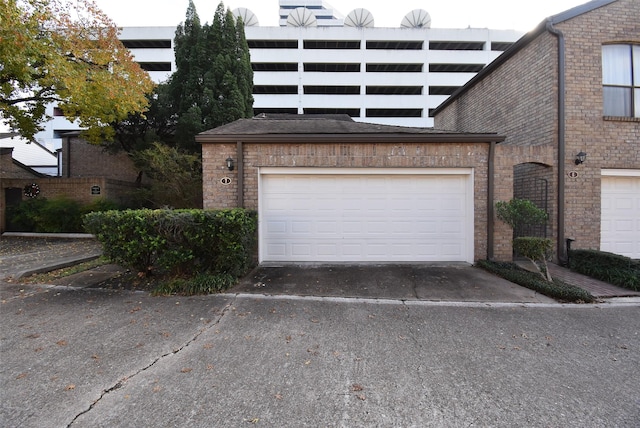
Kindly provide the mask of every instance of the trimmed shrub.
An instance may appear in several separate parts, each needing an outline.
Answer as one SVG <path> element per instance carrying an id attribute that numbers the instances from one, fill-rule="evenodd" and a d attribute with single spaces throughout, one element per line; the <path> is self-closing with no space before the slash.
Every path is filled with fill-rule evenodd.
<path id="1" fill-rule="evenodd" d="M 556 279 L 552 282 L 546 281 L 537 274 L 533 273 L 521 268 L 514 263 L 504 262 L 497 262 L 485 260 L 480 260 L 476 262 L 477 266 L 508 280 L 515 283 L 538 292 L 549 297 L 571 302 L 584 302 L 589 303 L 595 301 L 595 298 L 587 291 Z"/>
<path id="2" fill-rule="evenodd" d="M 13 231 L 24 232 L 34 232 L 40 228 L 38 224 L 42 209 L 47 202 L 47 198 L 29 198 L 31 199 L 24 200 L 17 205 L 8 207 L 6 212 L 7 218 L 11 222 Z"/>
<path id="3" fill-rule="evenodd" d="M 99 199 L 87 205 L 83 206 L 74 200 L 63 196 L 49 199 L 45 198 L 32 198 L 22 201 L 16 206 L 7 208 L 7 215 L 13 225 L 14 231 L 44 233 L 77 233 L 83 231 L 83 221 L 82 217 L 85 213 L 118 208 L 117 204 L 106 199 Z"/>
<path id="4" fill-rule="evenodd" d="M 546 212 L 538 207 L 531 201 L 523 199 L 515 198 L 507 202 L 503 201 L 495 202 L 497 218 L 508 224 L 513 230 L 524 224 L 544 224 L 548 216 Z"/>
<path id="5" fill-rule="evenodd" d="M 229 209 L 225 210 L 138 210 L 112 211 L 86 214 L 84 223 L 87 231 L 94 234 L 102 244 L 104 255 L 117 264 L 134 269 L 146 276 L 156 271 L 175 277 L 191 276 L 197 278 L 186 285 L 167 285 L 171 289 L 214 289 L 220 284 L 227 284 L 229 277 L 237 278 L 246 273 L 252 263 L 256 241 L 257 219 L 255 212 L 242 209 Z M 217 279 L 198 279 L 197 274 L 222 275 Z"/>
<path id="6" fill-rule="evenodd" d="M 35 232 L 63 233 L 66 232 L 82 232 L 81 204 L 76 201 L 63 197 L 50 199 L 44 204 L 38 217 Z"/>
<path id="7" fill-rule="evenodd" d="M 605 282 L 636 291 L 640 291 L 640 262 L 621 255 L 595 250 L 571 250 L 569 253 L 569 267 L 576 272 L 586 275 Z"/>

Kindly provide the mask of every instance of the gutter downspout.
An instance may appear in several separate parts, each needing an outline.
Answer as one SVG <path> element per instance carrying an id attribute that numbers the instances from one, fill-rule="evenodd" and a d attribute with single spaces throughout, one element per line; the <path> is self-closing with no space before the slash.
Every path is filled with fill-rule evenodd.
<path id="1" fill-rule="evenodd" d="M 66 173 L 66 178 L 70 178 L 71 176 L 71 153 L 70 146 L 71 144 L 70 137 L 67 136 L 62 138 L 66 140 L 67 151 L 66 149 L 66 160 L 67 158 L 66 164 L 67 168 Z"/>
<path id="2" fill-rule="evenodd" d="M 495 170 L 495 152 L 496 142 L 494 141 L 489 144 L 488 173 L 487 204 L 487 260 L 494 260 L 494 204 L 493 202 L 494 198 L 495 176 L 494 178 Z"/>
<path id="3" fill-rule="evenodd" d="M 557 161 L 558 165 L 557 206 L 557 256 L 560 264 L 566 264 L 565 233 L 565 154 L 566 150 L 565 133 L 565 122 L 566 118 L 565 105 L 565 90 L 566 86 L 565 71 L 565 39 L 563 33 L 554 27 L 552 21 L 547 21 L 546 28 L 549 32 L 557 38 L 558 42 L 558 114 L 557 118 L 558 124 L 558 156 Z"/>
<path id="4" fill-rule="evenodd" d="M 244 208 L 244 173 L 243 150 L 243 142 L 238 140 L 237 145 L 237 154 L 236 152 L 237 160 L 237 208 Z"/>

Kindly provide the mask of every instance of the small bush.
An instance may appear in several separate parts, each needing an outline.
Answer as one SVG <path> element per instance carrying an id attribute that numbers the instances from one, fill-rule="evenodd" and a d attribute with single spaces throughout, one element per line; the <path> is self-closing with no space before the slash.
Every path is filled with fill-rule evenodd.
<path id="1" fill-rule="evenodd" d="M 640 261 L 636 261 L 624 256 L 602 251 L 592 250 L 570 250 L 569 257 L 570 268 L 577 272 L 594 278 L 603 281 L 635 291 L 640 291 Z"/>
<path id="2" fill-rule="evenodd" d="M 64 233 L 73 233 L 82 232 L 82 226 L 81 207 L 80 203 L 65 197 L 60 197 L 49 200 L 43 206 L 38 218 L 35 232 Z"/>
<path id="3" fill-rule="evenodd" d="M 113 210 L 118 210 L 122 208 L 119 204 L 111 200 L 104 198 L 98 198 L 88 204 L 83 206 L 81 211 L 83 215 L 92 212 L 99 212 Z"/>
<path id="4" fill-rule="evenodd" d="M 142 210 L 108 211 L 100 213 L 91 213 L 85 216 L 85 227 L 88 232 L 93 233 L 102 244 L 104 254 L 116 263 L 147 275 L 158 272 L 174 278 L 182 278 L 193 273 L 206 274 L 201 278 L 197 275 L 186 284 L 182 284 L 183 279 L 175 279 L 176 283 L 166 285 L 168 292 L 191 293 L 198 289 L 214 290 L 228 283 L 228 278 L 237 278 L 247 272 L 253 261 L 257 220 L 254 212 L 241 209 L 222 210 Z"/>
<path id="5" fill-rule="evenodd" d="M 537 274 L 533 273 L 521 268 L 514 263 L 502 262 L 497 262 L 485 260 L 479 260 L 476 265 L 503 278 L 520 285 L 538 292 L 549 297 L 572 302 L 592 302 L 596 299 L 587 291 L 563 282 L 557 279 L 552 282 L 546 281 Z"/>
<path id="6" fill-rule="evenodd" d="M 100 199 L 84 206 L 74 200 L 62 196 L 50 199 L 44 198 L 31 198 L 23 201 L 16 206 L 7 208 L 7 215 L 13 226 L 14 231 L 44 233 L 77 233 L 83 231 L 82 216 L 89 212 L 118 208 L 115 203 L 105 199 Z"/>
<path id="7" fill-rule="evenodd" d="M 47 202 L 46 198 L 33 198 L 24 200 L 18 205 L 7 207 L 7 218 L 11 223 L 13 231 L 24 232 L 34 232 L 39 228 L 38 224 L 42 209 Z"/>

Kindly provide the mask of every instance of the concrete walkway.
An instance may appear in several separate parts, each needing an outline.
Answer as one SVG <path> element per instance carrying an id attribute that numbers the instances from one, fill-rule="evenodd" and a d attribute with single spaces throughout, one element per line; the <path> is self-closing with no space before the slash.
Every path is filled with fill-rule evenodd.
<path id="1" fill-rule="evenodd" d="M 567 268 L 551 263 L 549 267 L 552 277 L 557 278 L 567 283 L 583 289 L 591 293 L 594 297 L 599 298 L 628 297 L 640 297 L 640 292 L 636 292 L 601 281 L 575 272 Z"/>

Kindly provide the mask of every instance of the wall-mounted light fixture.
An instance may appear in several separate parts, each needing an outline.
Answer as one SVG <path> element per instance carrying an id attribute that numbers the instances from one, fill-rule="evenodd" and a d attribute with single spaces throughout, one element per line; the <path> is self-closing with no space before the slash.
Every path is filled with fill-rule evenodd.
<path id="1" fill-rule="evenodd" d="M 586 159 L 587 155 L 588 154 L 583 151 L 581 151 L 576 155 L 575 164 L 578 165 L 583 164 Z"/>
<path id="2" fill-rule="evenodd" d="M 229 171 L 233 171 L 234 169 L 234 160 L 230 157 L 229 156 L 226 160 L 226 165 Z"/>

